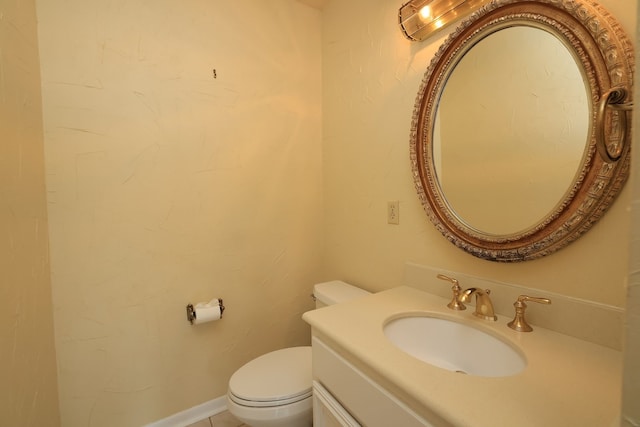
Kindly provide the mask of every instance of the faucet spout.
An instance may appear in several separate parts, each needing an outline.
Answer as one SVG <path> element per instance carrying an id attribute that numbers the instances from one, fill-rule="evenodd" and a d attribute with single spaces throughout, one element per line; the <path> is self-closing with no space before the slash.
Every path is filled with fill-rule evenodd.
<path id="1" fill-rule="evenodd" d="M 485 320 L 496 321 L 497 317 L 495 314 L 492 302 L 489 296 L 491 290 L 487 289 L 485 290 L 478 288 L 471 287 L 461 292 L 458 300 L 462 303 L 469 303 L 470 301 L 471 295 L 475 294 L 476 298 L 476 307 L 474 313 L 472 314 Z"/>

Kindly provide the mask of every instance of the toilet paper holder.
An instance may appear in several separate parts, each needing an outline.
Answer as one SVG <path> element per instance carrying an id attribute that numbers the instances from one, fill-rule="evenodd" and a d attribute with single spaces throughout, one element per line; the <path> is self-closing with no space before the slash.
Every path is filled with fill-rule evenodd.
<path id="1" fill-rule="evenodd" d="M 192 325 L 196 319 L 196 314 L 195 309 L 193 304 L 188 304 L 186 307 L 187 319 Z M 218 298 L 217 300 L 220 308 L 220 318 L 222 318 L 223 313 L 225 309 L 222 298 Z"/>

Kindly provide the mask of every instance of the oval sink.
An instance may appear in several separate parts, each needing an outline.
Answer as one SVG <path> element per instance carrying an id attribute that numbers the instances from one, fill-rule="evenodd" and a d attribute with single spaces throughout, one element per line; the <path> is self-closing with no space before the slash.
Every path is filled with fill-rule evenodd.
<path id="1" fill-rule="evenodd" d="M 393 319 L 384 326 L 384 335 L 399 349 L 418 359 L 441 368 L 471 375 L 490 377 L 499 377 L 515 375 L 523 370 L 526 366 L 526 360 L 520 352 L 505 342 L 487 333 L 468 325 L 452 320 L 433 317 L 416 316 Z"/>

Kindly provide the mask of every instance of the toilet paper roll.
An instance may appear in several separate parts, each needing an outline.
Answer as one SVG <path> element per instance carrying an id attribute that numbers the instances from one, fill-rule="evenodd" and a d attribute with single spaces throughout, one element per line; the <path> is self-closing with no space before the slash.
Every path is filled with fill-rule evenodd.
<path id="1" fill-rule="evenodd" d="M 197 304 L 194 310 L 195 317 L 194 324 L 200 324 L 218 320 L 221 318 L 221 307 L 217 304 Z"/>

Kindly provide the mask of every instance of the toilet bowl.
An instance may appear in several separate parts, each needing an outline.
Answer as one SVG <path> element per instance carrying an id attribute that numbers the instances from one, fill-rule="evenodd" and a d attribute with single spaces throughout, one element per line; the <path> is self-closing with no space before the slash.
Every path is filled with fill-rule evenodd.
<path id="1" fill-rule="evenodd" d="M 281 349 L 265 354 L 249 362 L 237 370 L 231 377 L 226 398 L 228 411 L 241 421 L 252 427 L 312 427 L 312 389 L 311 346 L 303 346 Z M 332 281 L 315 285 L 313 295 L 316 302 L 316 308 L 320 308 L 360 297 L 370 293 L 340 281 Z"/>

